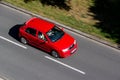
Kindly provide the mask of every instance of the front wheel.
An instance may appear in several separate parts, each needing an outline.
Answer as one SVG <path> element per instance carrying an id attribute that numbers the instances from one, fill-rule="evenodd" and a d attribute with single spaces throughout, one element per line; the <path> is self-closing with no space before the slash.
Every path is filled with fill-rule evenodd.
<path id="1" fill-rule="evenodd" d="M 21 37 L 20 40 L 23 44 L 27 44 L 27 40 L 23 37 Z"/>
<path id="2" fill-rule="evenodd" d="M 52 51 L 51 54 L 53 57 L 58 58 L 60 57 L 58 53 L 56 51 Z"/>

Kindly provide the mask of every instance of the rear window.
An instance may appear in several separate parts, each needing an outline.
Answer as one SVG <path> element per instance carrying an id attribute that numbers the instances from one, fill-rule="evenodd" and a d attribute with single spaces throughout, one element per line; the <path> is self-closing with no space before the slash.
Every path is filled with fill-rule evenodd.
<path id="1" fill-rule="evenodd" d="M 26 31 L 28 33 L 34 36 L 36 36 L 36 30 L 31 28 L 27 28 Z"/>

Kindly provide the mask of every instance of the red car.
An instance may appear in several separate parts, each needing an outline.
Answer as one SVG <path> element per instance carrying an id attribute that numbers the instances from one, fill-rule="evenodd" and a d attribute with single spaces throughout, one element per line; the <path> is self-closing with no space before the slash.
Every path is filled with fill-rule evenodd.
<path id="1" fill-rule="evenodd" d="M 39 18 L 33 17 L 35 18 L 32 18 L 25 23 L 24 25 L 20 27 L 19 32 L 19 37 L 21 42 L 25 44 L 29 44 L 38 48 L 47 52 L 51 53 L 52 56 L 57 58 L 60 57 L 64 58 L 71 55 L 72 54 L 77 50 L 77 44 L 75 39 L 63 31 L 64 30 L 60 28 L 56 25 L 52 23 Z"/>

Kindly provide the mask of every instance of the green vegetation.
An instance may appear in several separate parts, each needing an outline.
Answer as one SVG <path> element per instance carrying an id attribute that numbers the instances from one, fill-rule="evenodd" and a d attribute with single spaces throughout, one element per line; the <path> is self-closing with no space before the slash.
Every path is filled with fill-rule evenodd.
<path id="1" fill-rule="evenodd" d="M 32 12 L 40 15 L 57 21 L 58 22 L 66 25 L 79 30 L 86 33 L 93 35 L 99 38 L 110 42 L 115 44 L 117 39 L 115 38 L 109 37 L 109 38 L 105 36 L 110 36 L 110 34 L 102 32 L 102 30 L 101 29 L 94 26 L 95 25 L 100 22 L 98 21 L 100 20 L 98 20 L 94 18 L 95 14 L 91 12 L 90 13 L 90 8 L 95 5 L 95 4 L 94 0 L 70 0 L 69 4 L 68 2 L 64 3 L 67 5 L 67 10 L 66 7 L 64 5 L 62 6 L 59 5 L 59 6 L 47 4 L 43 4 L 41 1 L 43 0 L 28 0 L 28 2 L 24 2 L 27 0 L 3 0 L 18 7 L 20 7 Z"/>

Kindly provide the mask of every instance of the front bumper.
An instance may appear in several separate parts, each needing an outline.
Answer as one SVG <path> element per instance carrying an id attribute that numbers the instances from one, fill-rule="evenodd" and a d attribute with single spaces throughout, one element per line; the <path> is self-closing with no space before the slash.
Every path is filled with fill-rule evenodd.
<path id="1" fill-rule="evenodd" d="M 74 44 L 74 47 L 69 50 L 65 52 L 61 52 L 61 57 L 64 58 L 68 57 L 75 53 L 77 50 L 77 44 Z"/>

